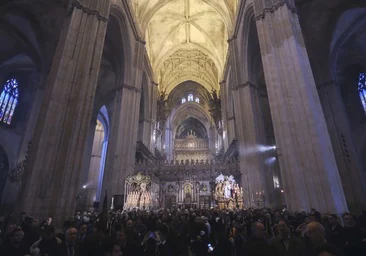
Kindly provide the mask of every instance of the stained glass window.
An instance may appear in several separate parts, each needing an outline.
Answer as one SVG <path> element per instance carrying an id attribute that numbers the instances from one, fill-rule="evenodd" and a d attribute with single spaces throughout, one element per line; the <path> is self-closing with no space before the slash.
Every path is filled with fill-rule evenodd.
<path id="1" fill-rule="evenodd" d="M 366 73 L 361 73 L 359 74 L 358 85 L 358 90 L 362 105 L 365 112 L 366 114 Z"/>
<path id="2" fill-rule="evenodd" d="M 186 102 L 186 98 L 182 98 L 182 104 Z"/>
<path id="3" fill-rule="evenodd" d="M 193 94 L 189 94 L 188 97 L 188 101 L 193 101 L 194 99 L 193 98 Z"/>
<path id="4" fill-rule="evenodd" d="M 13 78 L 6 81 L 0 96 L 0 122 L 10 125 L 13 117 L 14 112 L 18 102 L 19 94 L 18 81 Z"/>
<path id="5" fill-rule="evenodd" d="M 196 96 L 195 102 L 198 103 L 200 102 L 200 99 L 197 97 Z"/>

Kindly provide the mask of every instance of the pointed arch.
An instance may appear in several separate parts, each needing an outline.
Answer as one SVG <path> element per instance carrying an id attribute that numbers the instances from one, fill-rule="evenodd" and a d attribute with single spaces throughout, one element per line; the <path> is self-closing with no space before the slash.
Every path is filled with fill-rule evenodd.
<path id="1" fill-rule="evenodd" d="M 237 40 L 242 43 L 241 44 L 238 48 L 242 50 L 240 52 L 239 50 L 240 58 L 240 64 L 239 66 L 243 69 L 239 71 L 242 72 L 242 77 L 247 81 L 251 79 L 251 65 L 250 60 L 251 56 L 250 47 L 250 43 L 253 38 L 251 38 L 251 34 L 253 33 L 253 29 L 257 30 L 255 29 L 257 28 L 252 26 L 255 25 L 254 19 L 255 15 L 254 8 L 252 3 L 245 6 L 242 24 L 241 33 L 239 38 Z M 238 81 L 240 82 L 244 82 L 245 81 Z"/>
<path id="2" fill-rule="evenodd" d="M 134 38 L 132 32 L 128 29 L 127 24 L 127 20 L 126 16 L 120 7 L 116 5 L 112 5 L 110 12 L 110 20 L 108 26 L 112 25 L 114 30 L 107 31 L 107 32 L 112 32 L 113 40 L 117 45 L 119 41 L 118 63 L 117 81 L 117 86 L 121 84 L 125 81 L 131 81 L 131 77 L 133 74 L 133 69 L 132 71 L 134 57 L 132 57 L 133 51 L 133 47 L 131 43 L 133 38 Z"/>

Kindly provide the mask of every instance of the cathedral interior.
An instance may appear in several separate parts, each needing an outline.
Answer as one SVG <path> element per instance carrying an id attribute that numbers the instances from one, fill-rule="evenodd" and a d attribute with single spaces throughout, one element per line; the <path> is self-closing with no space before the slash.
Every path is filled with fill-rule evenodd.
<path id="1" fill-rule="evenodd" d="M 203 208 L 253 208 L 285 206 L 292 211 L 314 208 L 322 212 L 342 213 L 349 210 L 358 211 L 366 207 L 366 7 L 365 1 L 281 0 L 123 0 L 8 0 L 0 2 L 0 214 L 25 211 L 35 216 L 53 216 L 57 220 L 84 209 L 100 209 L 106 194 L 109 206 L 116 209 Z"/>

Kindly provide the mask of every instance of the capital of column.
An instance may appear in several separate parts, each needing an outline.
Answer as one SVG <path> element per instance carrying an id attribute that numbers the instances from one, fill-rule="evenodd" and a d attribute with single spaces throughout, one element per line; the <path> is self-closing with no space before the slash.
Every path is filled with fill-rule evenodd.
<path id="1" fill-rule="evenodd" d="M 272 13 L 274 12 L 281 7 L 285 5 L 286 5 L 291 12 L 296 13 L 297 11 L 297 9 L 295 5 L 293 0 L 274 0 L 270 1 L 265 1 L 267 2 L 261 1 L 258 5 L 257 15 L 253 18 L 256 20 L 259 20 L 264 19 L 267 13 Z"/>
<path id="2" fill-rule="evenodd" d="M 251 87 L 257 89 L 258 89 L 257 85 L 254 84 L 249 81 L 246 82 L 241 84 L 239 84 L 237 85 L 232 88 L 232 91 L 235 91 L 240 89 L 241 88 L 248 87 L 246 86 Z"/>
<path id="3" fill-rule="evenodd" d="M 108 22 L 109 19 L 108 18 L 103 16 L 99 10 L 95 10 L 88 7 L 84 5 L 79 1 L 77 0 L 73 0 L 71 4 L 71 6 L 70 11 L 71 11 L 75 8 L 82 10 L 85 13 L 89 15 L 94 15 L 100 20 L 106 22 Z"/>
<path id="4" fill-rule="evenodd" d="M 121 90 L 125 88 L 129 90 L 132 90 L 138 93 L 141 93 L 141 89 L 139 89 L 133 86 L 129 85 L 122 83 L 124 84 L 122 84 L 116 88 L 116 92 L 117 91 Z"/>

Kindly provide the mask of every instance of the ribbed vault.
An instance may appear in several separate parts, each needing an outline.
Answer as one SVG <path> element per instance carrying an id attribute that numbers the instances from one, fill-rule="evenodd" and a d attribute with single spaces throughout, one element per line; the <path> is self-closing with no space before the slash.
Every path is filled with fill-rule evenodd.
<path id="1" fill-rule="evenodd" d="M 222 75 L 226 59 L 228 45 L 227 42 L 229 32 L 231 31 L 235 20 L 235 16 L 238 0 L 131 0 L 132 5 L 142 32 L 144 33 L 147 44 L 146 46 L 153 69 L 161 91 L 166 91 L 167 95 L 178 84 L 187 80 L 195 81 L 201 84 L 210 91 L 213 89 L 219 90 L 219 80 Z"/>

